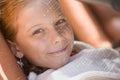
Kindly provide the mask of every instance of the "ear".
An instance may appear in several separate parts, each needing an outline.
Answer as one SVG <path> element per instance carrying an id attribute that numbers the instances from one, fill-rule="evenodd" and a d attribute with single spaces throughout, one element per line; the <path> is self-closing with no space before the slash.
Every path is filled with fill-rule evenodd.
<path id="1" fill-rule="evenodd" d="M 20 48 L 16 45 L 17 44 L 9 40 L 7 40 L 9 46 L 13 54 L 18 58 L 21 58 L 25 55 L 21 52 Z"/>

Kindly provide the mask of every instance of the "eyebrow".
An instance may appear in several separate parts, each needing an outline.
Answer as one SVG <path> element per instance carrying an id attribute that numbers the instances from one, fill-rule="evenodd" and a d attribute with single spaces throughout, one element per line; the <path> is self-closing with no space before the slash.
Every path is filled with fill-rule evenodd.
<path id="1" fill-rule="evenodd" d="M 28 32 L 33 28 L 39 26 L 43 24 L 34 24 L 36 25 L 32 25 L 27 31 Z"/>
<path id="2" fill-rule="evenodd" d="M 38 26 L 43 25 L 39 23 L 34 25 L 33 25 L 26 31 L 28 32 L 33 28 Z M 63 18 L 64 16 L 62 12 L 58 14 L 58 17 L 62 16 Z"/>
<path id="3" fill-rule="evenodd" d="M 59 13 L 58 11 L 58 16 L 64 16 L 64 15 L 61 10 Z"/>
<path id="4" fill-rule="evenodd" d="M 59 6 L 59 10 L 58 8 L 56 14 L 58 14 L 58 17 L 63 16 L 61 17 L 65 17 L 61 9 L 60 8 Z M 38 26 L 43 25 L 39 23 L 37 24 L 34 25 L 34 24 L 26 31 L 28 32 L 33 28 Z"/>

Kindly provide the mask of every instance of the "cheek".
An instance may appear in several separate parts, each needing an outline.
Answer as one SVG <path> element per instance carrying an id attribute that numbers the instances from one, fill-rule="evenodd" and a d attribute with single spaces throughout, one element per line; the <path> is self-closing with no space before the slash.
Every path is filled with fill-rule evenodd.
<path id="1" fill-rule="evenodd" d="M 73 32 L 70 26 L 68 26 L 65 30 L 65 34 L 63 35 L 67 35 L 66 36 L 69 40 L 73 40 L 74 39 Z"/>
<path id="2" fill-rule="evenodd" d="M 66 33 L 66 36 L 67 40 L 72 42 L 74 39 L 74 38 L 73 34 Z"/>
<path id="3" fill-rule="evenodd" d="M 47 47 L 47 42 L 39 40 L 33 40 L 29 39 L 25 40 L 26 39 L 22 40 L 20 42 L 20 39 L 18 43 L 21 50 L 21 53 L 22 51 L 24 55 L 31 58 L 34 56 L 38 55 L 42 53 L 45 53 L 47 51 L 45 50 Z"/>
<path id="4" fill-rule="evenodd" d="M 25 51 L 27 46 L 29 48 L 27 49 L 30 54 L 31 52 L 35 54 L 36 53 L 40 53 L 38 54 L 45 53 L 46 52 L 47 46 L 45 42 L 44 43 L 42 42 L 43 43 L 36 42 L 32 42 L 32 43 L 26 46 L 25 49 Z"/>
<path id="5" fill-rule="evenodd" d="M 22 47 L 24 55 L 30 62 L 31 62 L 36 65 L 39 65 L 37 64 L 41 63 L 41 59 L 44 59 L 47 53 L 47 49 L 46 51 L 47 47 L 45 43 L 44 44 L 34 43 L 32 44 L 26 45 L 23 49 Z"/>

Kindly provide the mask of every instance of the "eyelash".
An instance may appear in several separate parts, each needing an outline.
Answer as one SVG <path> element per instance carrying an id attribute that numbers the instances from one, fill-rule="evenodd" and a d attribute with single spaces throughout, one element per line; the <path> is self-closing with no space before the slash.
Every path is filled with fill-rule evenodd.
<path id="1" fill-rule="evenodd" d="M 59 20 L 54 24 L 57 26 L 58 26 L 64 23 L 65 22 L 67 21 L 65 19 L 61 19 Z"/>
<path id="2" fill-rule="evenodd" d="M 38 34 L 44 32 L 44 30 L 40 28 L 40 29 L 35 30 L 33 33 L 33 35 Z"/>

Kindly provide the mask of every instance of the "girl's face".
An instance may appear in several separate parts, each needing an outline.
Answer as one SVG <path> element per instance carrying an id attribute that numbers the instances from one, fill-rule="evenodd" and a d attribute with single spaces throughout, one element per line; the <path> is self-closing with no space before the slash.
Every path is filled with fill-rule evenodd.
<path id="1" fill-rule="evenodd" d="M 38 66 L 41 66 L 49 68 L 58 68 L 62 66 L 68 62 L 71 52 L 73 45 L 73 34 L 71 29 L 69 25 L 64 17 L 62 13 L 58 4 L 52 3 L 54 0 L 49 1 L 51 2 L 45 3 L 41 3 L 45 1 L 43 0 L 37 0 L 32 3 L 28 5 L 23 9 L 22 9 L 18 15 L 17 22 L 17 27 L 18 31 L 16 37 L 16 43 L 21 52 L 27 57 L 27 59 L 33 63 Z"/>

